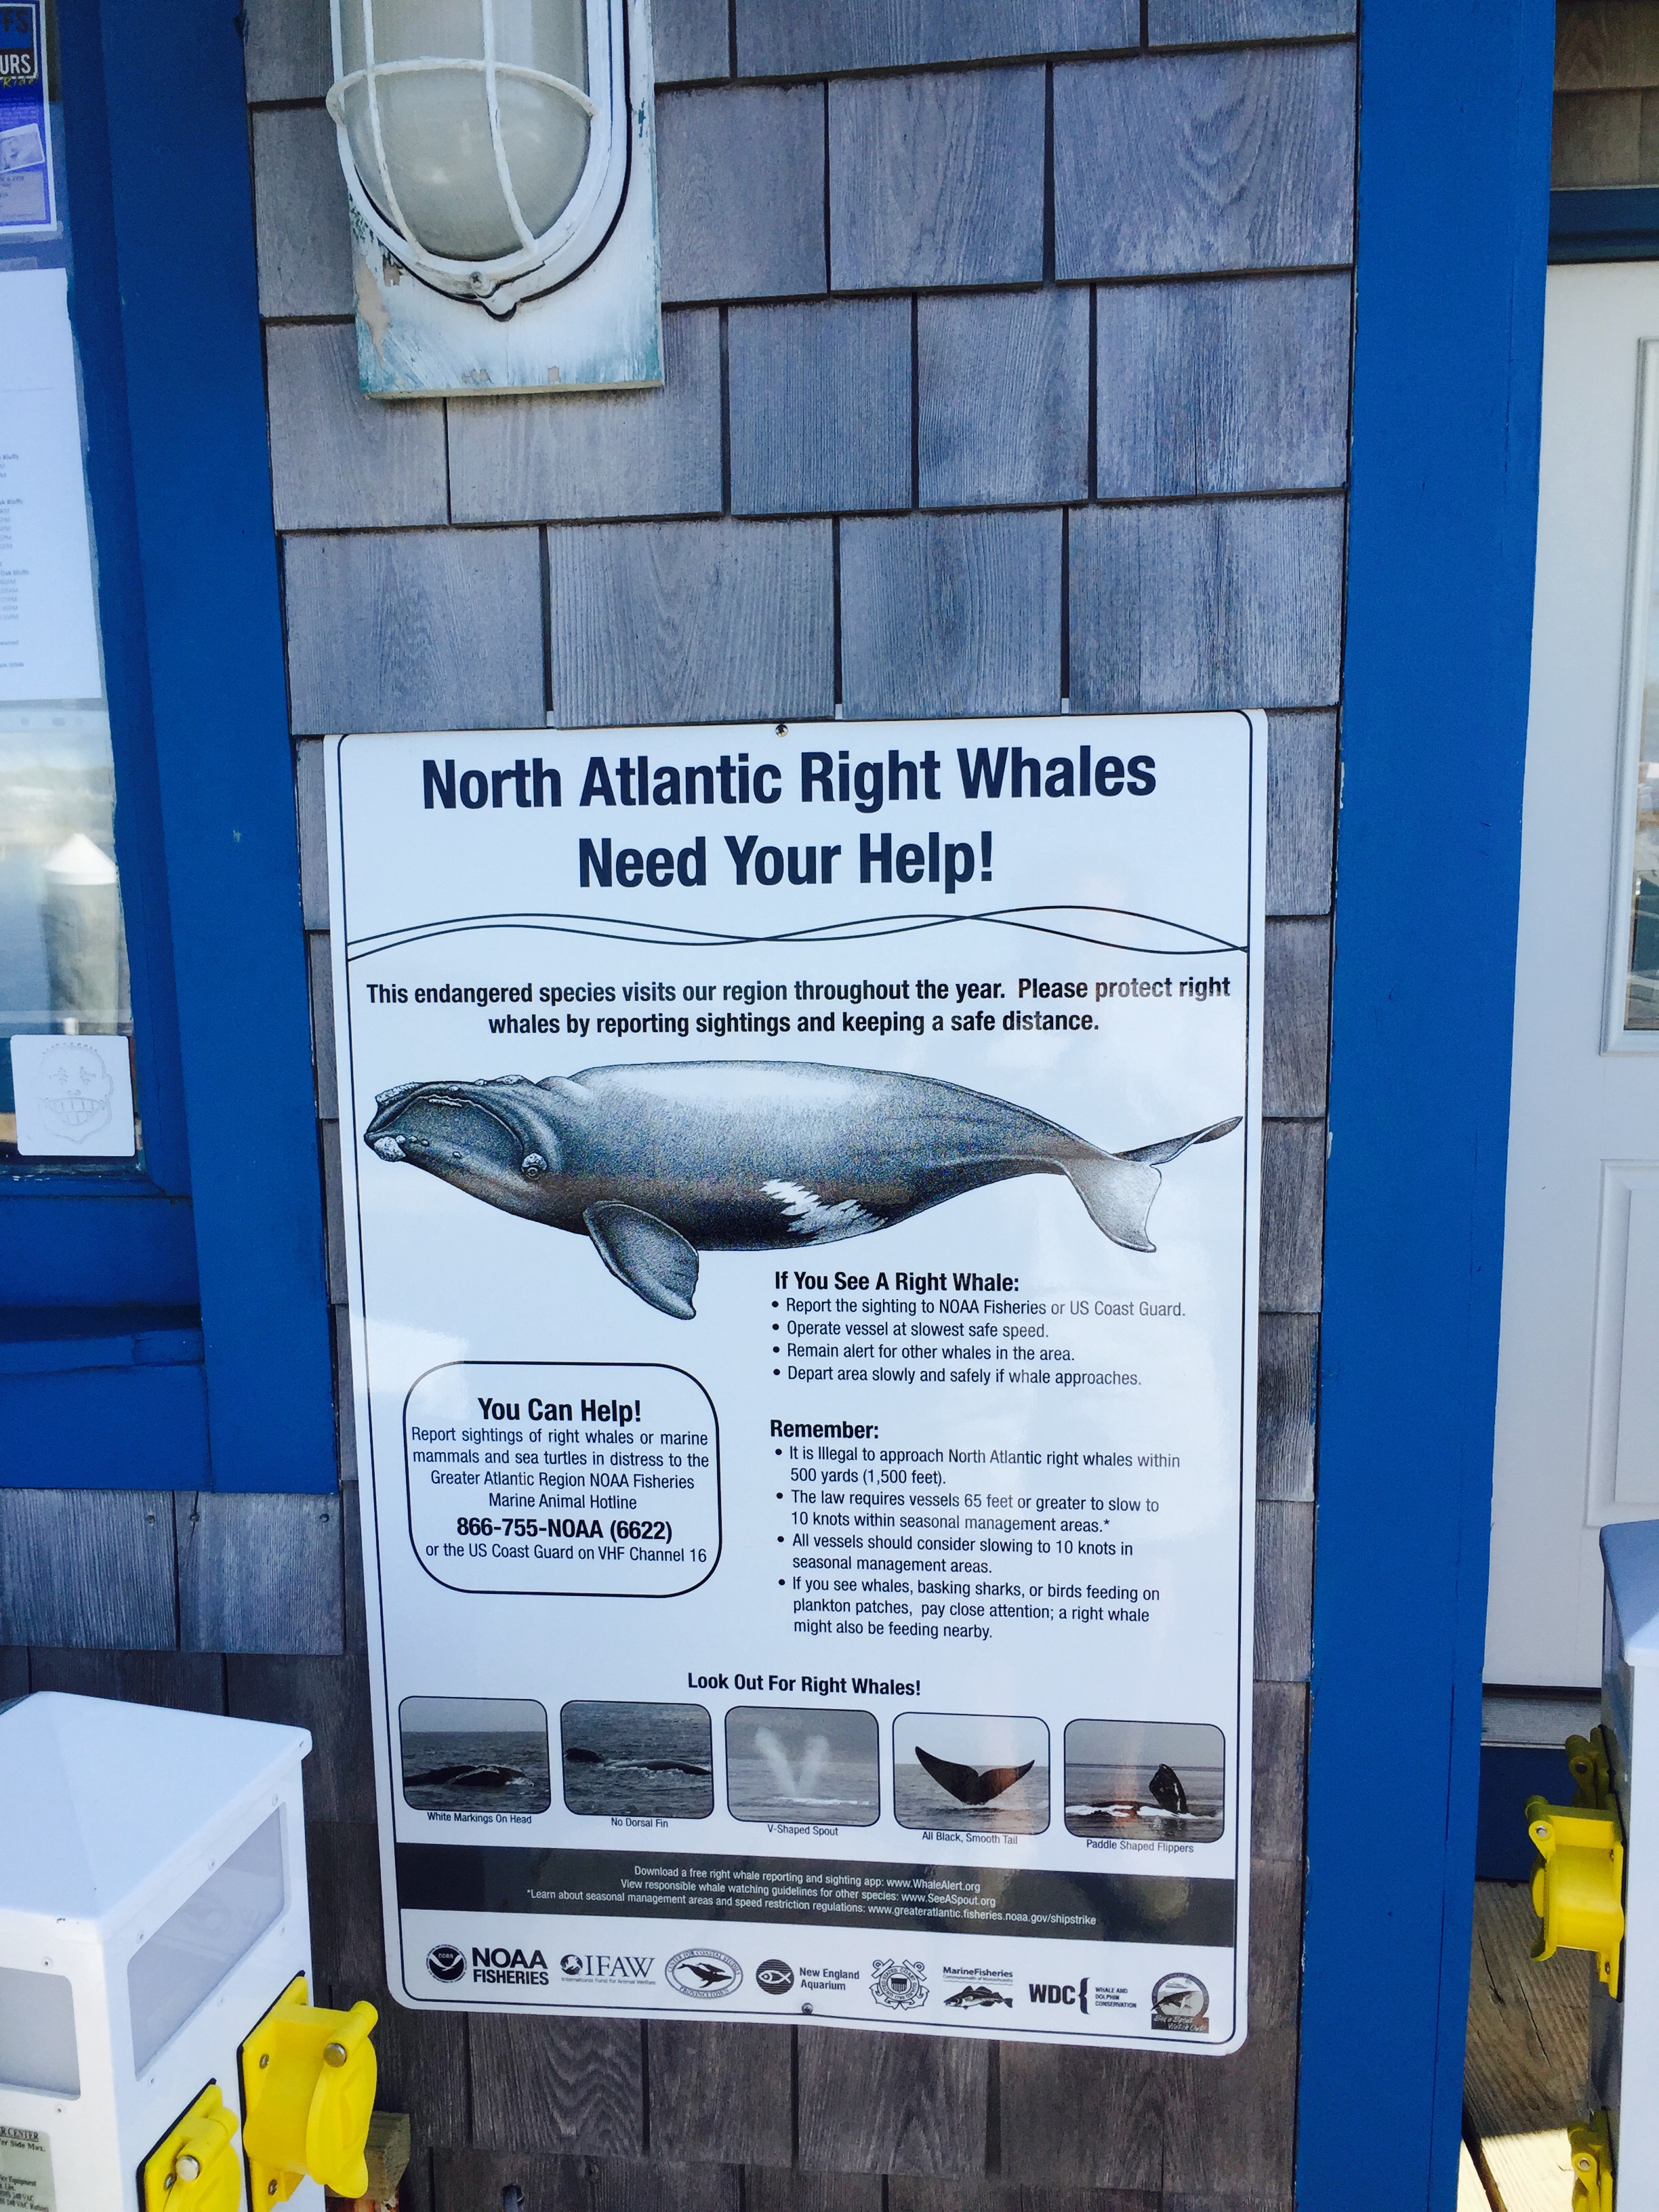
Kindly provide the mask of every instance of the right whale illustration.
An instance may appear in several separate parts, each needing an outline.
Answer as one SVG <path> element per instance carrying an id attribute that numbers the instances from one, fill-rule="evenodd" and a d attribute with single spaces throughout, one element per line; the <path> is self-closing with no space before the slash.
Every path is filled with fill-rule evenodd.
<path id="1" fill-rule="evenodd" d="M 908 1073 L 796 1061 L 732 1060 L 600 1067 L 536 1082 L 519 1074 L 475 1081 L 416 1080 L 380 1094 L 363 1141 L 383 1161 L 411 1164 L 501 1210 L 589 1237 L 610 1271 L 656 1310 L 691 1320 L 701 1250 L 801 1249 L 875 1232 L 975 1188 L 1030 1173 L 1066 1176 L 1102 1233 L 1128 1250 L 1152 1252 L 1146 1222 L 1166 1162 L 1237 1128 L 1239 1116 L 1123 1152 L 1107 1152 L 1021 1106 L 945 1081 Z"/>

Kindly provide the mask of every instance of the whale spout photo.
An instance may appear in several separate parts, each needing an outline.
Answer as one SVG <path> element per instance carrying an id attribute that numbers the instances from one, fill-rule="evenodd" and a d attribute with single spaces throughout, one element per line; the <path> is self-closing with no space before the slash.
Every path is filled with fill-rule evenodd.
<path id="1" fill-rule="evenodd" d="M 1132 1150 L 1109 1152 L 1022 1107 L 946 1081 L 907 1073 L 802 1062 L 730 1060 L 592 1068 L 568 1077 L 410 1081 L 380 1095 L 363 1142 L 384 1163 L 412 1165 L 506 1212 L 588 1237 L 608 1270 L 655 1310 L 692 1320 L 702 1251 L 799 1249 L 876 1232 L 974 1189 L 1027 1174 L 1066 1176 L 1099 1231 L 1126 1250 L 1154 1251 L 1146 1223 L 1165 1166 L 1193 1146 L 1217 1141 L 1241 1126 L 1237 1116 Z"/>

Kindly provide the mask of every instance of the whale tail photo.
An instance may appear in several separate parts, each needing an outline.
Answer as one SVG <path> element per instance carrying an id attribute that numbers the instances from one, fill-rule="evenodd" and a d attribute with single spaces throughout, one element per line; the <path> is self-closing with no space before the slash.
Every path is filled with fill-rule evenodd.
<path id="1" fill-rule="evenodd" d="M 1128 1249 L 1148 1253 L 1157 1249 L 1147 1234 L 1147 1218 L 1162 1180 L 1160 1164 L 1174 1159 L 1194 1145 L 1214 1141 L 1240 1126 L 1237 1116 L 1181 1137 L 1165 1140 L 1119 1155 L 1110 1154 L 1063 1161 L 1064 1170 L 1097 1227 L 1112 1241 Z"/>

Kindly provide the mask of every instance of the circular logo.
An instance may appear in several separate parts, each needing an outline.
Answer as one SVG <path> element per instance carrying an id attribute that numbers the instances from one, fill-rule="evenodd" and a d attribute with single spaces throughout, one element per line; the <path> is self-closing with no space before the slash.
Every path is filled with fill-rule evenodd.
<path id="1" fill-rule="evenodd" d="M 763 1962 L 756 1970 L 755 1978 L 757 1984 L 768 1996 L 781 1996 L 787 1993 L 794 1984 L 794 1974 L 790 1966 L 781 1960 L 772 1959 Z"/>
<path id="2" fill-rule="evenodd" d="M 562 1974 L 568 1977 L 578 1977 L 582 1973 L 584 1962 L 580 1955 L 563 1954 L 560 1961 L 560 1968 Z"/>
<path id="3" fill-rule="evenodd" d="M 461 1949 L 453 1945 L 445 1943 L 434 1946 L 428 1954 L 426 1961 L 428 1971 L 434 1978 L 445 1983 L 454 1982 L 462 1977 L 466 1970 L 465 1954 Z"/>
<path id="4" fill-rule="evenodd" d="M 910 2010 L 925 2004 L 928 1996 L 923 1962 L 912 1960 L 877 1960 L 873 1965 L 871 1989 L 874 2000 L 891 2008 Z"/>
<path id="5" fill-rule="evenodd" d="M 1208 1990 L 1200 1979 L 1189 1972 L 1176 1971 L 1162 1977 L 1154 1985 L 1152 1993 L 1152 2026 L 1156 2029 L 1192 2033 L 1208 2033 Z"/>
<path id="6" fill-rule="evenodd" d="M 736 1989 L 743 1979 L 743 1969 L 732 1957 L 715 1950 L 699 1948 L 683 1951 L 670 1959 L 664 1972 L 668 1983 L 682 1994 L 705 1999 L 723 1997 Z"/>

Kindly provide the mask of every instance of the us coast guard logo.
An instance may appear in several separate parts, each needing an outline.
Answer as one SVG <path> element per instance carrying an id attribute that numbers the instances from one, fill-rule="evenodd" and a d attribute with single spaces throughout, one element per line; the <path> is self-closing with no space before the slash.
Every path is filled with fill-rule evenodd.
<path id="1" fill-rule="evenodd" d="M 877 1959 L 872 1966 L 872 1994 L 877 2002 L 892 2008 L 908 2010 L 918 2008 L 927 2002 L 928 1994 L 923 1962 Z"/>

